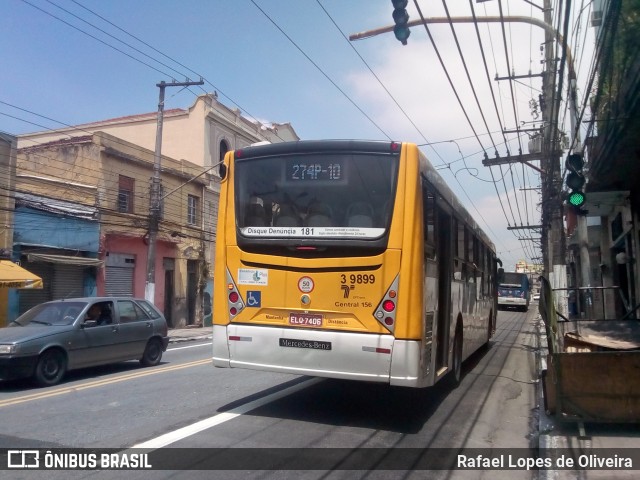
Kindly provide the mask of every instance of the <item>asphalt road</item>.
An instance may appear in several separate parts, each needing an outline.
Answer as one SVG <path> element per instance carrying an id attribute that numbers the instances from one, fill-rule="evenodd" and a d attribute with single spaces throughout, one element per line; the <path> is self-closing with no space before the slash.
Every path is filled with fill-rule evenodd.
<path id="1" fill-rule="evenodd" d="M 211 363 L 211 342 L 193 342 L 171 345 L 158 367 L 141 368 L 136 361 L 73 372 L 57 387 L 36 388 L 26 381 L 0 383 L 0 448 L 138 448 L 159 449 L 191 470 L 170 471 L 164 470 L 125 472 L 129 478 L 425 478 L 425 471 L 402 471 L 354 472 L 338 462 L 330 468 L 320 460 L 320 470 L 292 471 L 275 462 L 274 470 L 254 471 L 251 461 L 261 457 L 251 448 L 299 448 L 302 456 L 315 452 L 333 452 L 342 456 L 359 448 L 397 449 L 407 448 L 406 452 L 451 448 L 528 448 L 537 442 L 536 380 L 534 309 L 527 313 L 499 312 L 497 330 L 489 348 L 478 353 L 465 363 L 462 384 L 455 390 L 444 384 L 421 390 L 391 388 L 387 386 L 232 369 L 215 369 Z M 66 471 L 3 472 L 3 478 L 122 478 L 124 471 Z M 515 471 L 432 471 L 428 478 L 536 478 L 532 472 Z M 197 470 L 202 455 L 222 455 L 223 462 L 237 462 L 229 472 Z"/>

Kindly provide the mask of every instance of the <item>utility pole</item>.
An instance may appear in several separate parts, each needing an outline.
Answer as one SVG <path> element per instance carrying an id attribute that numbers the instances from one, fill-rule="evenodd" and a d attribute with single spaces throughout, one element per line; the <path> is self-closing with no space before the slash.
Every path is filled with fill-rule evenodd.
<path id="1" fill-rule="evenodd" d="M 557 140 L 558 127 L 557 122 L 558 118 L 556 105 L 559 105 L 561 92 L 556 92 L 556 65 L 554 40 L 561 40 L 560 34 L 556 35 L 545 29 L 545 74 L 543 78 L 543 94 L 544 102 L 543 115 L 546 120 L 543 136 L 542 149 L 547 174 L 542 183 L 543 212 L 542 219 L 543 227 L 542 231 L 543 245 L 543 254 L 545 270 L 553 289 L 566 289 L 567 284 L 566 267 L 566 240 L 563 217 L 564 210 L 562 198 L 562 177 L 559 158 Z M 560 298 L 567 290 L 559 290 L 556 294 L 556 307 L 563 315 L 567 316 L 567 304 L 566 297 Z M 544 21 L 551 25 L 553 21 L 553 12 L 550 0 L 544 0 Z M 568 57 L 570 73 L 574 71 L 572 60 Z M 552 102 L 555 97 L 556 101 Z"/>
<path id="2" fill-rule="evenodd" d="M 576 230 L 579 247 L 580 270 L 582 287 L 590 287 L 595 283 L 592 278 L 591 263 L 589 248 L 588 233 L 588 229 L 586 215 L 578 214 L 576 220 Z M 576 79 L 575 72 L 570 71 L 569 78 L 569 86 L 568 103 L 570 115 L 570 124 L 571 130 L 574 136 L 571 140 L 574 154 L 583 154 L 583 146 L 581 140 L 580 129 L 576 127 L 578 112 L 577 104 Z M 593 318 L 593 305 L 592 290 L 589 289 L 585 291 L 586 297 L 583 304 L 586 308 L 587 318 Z"/>
<path id="3" fill-rule="evenodd" d="M 145 299 L 155 305 L 155 281 L 156 243 L 161 211 L 160 187 L 161 183 L 160 172 L 161 174 L 161 153 L 165 88 L 168 86 L 180 86 L 185 87 L 197 85 L 203 85 L 205 81 L 201 80 L 197 82 L 186 81 L 184 82 L 176 82 L 174 81 L 169 83 L 162 81 L 156 86 L 160 88 L 158 108 L 156 139 L 155 145 L 153 175 L 151 183 L 149 209 L 148 247 L 147 270 L 147 278 L 145 286 Z"/>

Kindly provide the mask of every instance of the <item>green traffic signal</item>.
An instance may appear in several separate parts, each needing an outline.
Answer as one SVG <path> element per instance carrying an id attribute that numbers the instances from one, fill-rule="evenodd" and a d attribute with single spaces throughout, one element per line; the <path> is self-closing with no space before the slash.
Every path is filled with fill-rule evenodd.
<path id="1" fill-rule="evenodd" d="M 575 207 L 579 207 L 583 205 L 584 204 L 586 199 L 585 194 L 580 191 L 572 191 L 567 197 L 568 203 L 571 205 Z"/>
<path id="2" fill-rule="evenodd" d="M 396 37 L 403 45 L 407 45 L 407 40 L 410 34 L 410 30 L 408 27 L 404 26 L 396 25 L 394 28 L 394 33 Z"/>
<path id="3" fill-rule="evenodd" d="M 566 178 L 566 184 L 570 191 L 566 198 L 568 204 L 574 207 L 582 207 L 586 201 L 586 195 L 582 191 L 586 181 L 585 176 L 582 171 L 584 166 L 584 159 L 582 153 L 575 153 L 568 156 L 565 163 L 565 166 L 568 171 Z"/>

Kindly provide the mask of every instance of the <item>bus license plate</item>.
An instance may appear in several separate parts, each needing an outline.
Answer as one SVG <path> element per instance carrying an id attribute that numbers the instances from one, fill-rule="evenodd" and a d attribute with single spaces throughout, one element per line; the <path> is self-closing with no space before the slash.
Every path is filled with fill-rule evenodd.
<path id="1" fill-rule="evenodd" d="M 317 314 L 297 313 L 290 313 L 289 318 L 289 324 L 297 326 L 307 326 L 322 327 L 322 315 Z"/>
<path id="2" fill-rule="evenodd" d="M 332 346 L 331 342 L 323 341 L 297 339 L 279 338 L 279 346 L 281 347 L 304 348 L 308 349 L 331 350 Z"/>

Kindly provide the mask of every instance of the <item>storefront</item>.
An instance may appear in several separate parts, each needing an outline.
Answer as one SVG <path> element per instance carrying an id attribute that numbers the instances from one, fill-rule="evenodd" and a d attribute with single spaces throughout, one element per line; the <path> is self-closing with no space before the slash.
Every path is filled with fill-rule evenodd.
<path id="1" fill-rule="evenodd" d="M 33 273 L 23 268 L 10 260 L 0 260 L 0 327 L 5 327 L 8 323 L 7 316 L 8 294 L 11 289 L 27 289 L 35 291 L 42 289 L 43 283 L 42 279 Z"/>

